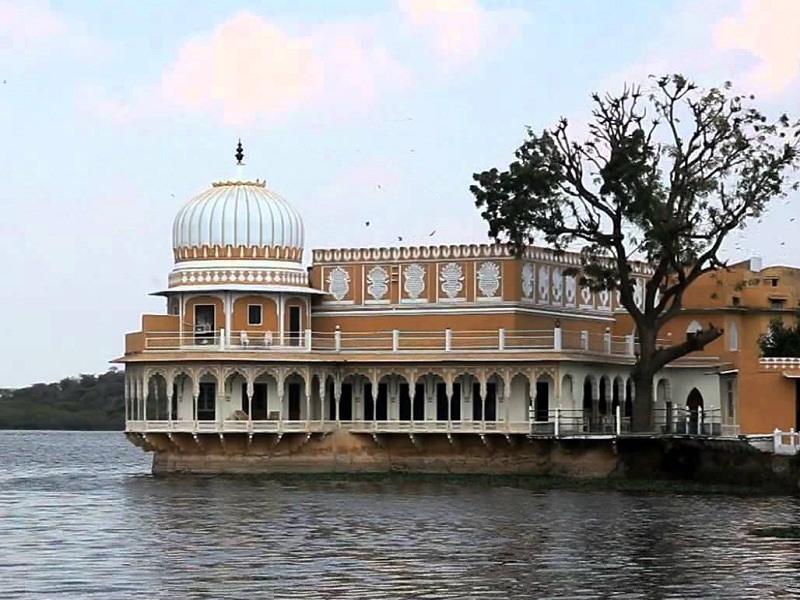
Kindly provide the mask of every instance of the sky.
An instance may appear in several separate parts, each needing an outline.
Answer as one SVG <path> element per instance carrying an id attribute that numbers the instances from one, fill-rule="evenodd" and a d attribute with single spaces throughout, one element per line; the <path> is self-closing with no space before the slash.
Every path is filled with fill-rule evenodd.
<path id="1" fill-rule="evenodd" d="M 307 262 L 312 248 L 408 244 L 468 243 L 489 241 L 469 188 L 473 173 L 509 164 L 529 125 L 539 131 L 564 116 L 577 125 L 588 119 L 591 92 L 619 91 L 624 83 L 647 83 L 647 75 L 681 72 L 705 86 L 729 81 L 757 97 L 757 105 L 770 114 L 800 114 L 800 3 L 796 0 L 385 0 L 265 0 L 260 2 L 0 0 L 0 237 L 3 241 L 0 305 L 0 388 L 104 371 L 124 349 L 124 332 L 139 330 L 140 314 L 164 312 L 163 300 L 147 294 L 164 287 L 171 267 L 171 225 L 181 205 L 216 179 L 233 177 L 235 145 L 242 138 L 248 178 L 258 177 L 293 204 L 305 219 Z M 790 222 L 800 196 L 775 203 L 769 214 L 727 243 L 724 255 L 732 261 L 762 255 L 766 264 L 800 264 L 800 238 Z"/>

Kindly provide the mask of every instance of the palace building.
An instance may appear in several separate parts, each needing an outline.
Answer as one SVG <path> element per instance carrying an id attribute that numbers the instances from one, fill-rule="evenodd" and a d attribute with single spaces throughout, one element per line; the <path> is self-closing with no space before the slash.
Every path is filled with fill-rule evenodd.
<path id="1" fill-rule="evenodd" d="M 204 452 L 272 457 L 287 443 L 291 453 L 333 432 L 379 448 L 395 435 L 405 438 L 424 457 L 427 439 L 453 445 L 455 455 L 465 440 L 514 442 L 535 437 L 624 435 L 629 429 L 634 392 L 629 372 L 637 351 L 635 335 L 614 291 L 594 293 L 565 272 L 579 264 L 578 255 L 532 246 L 517 258 L 503 245 L 460 245 L 319 249 L 306 253 L 302 217 L 292 205 L 259 180 L 214 181 L 209 189 L 186 202 L 175 217 L 172 233 L 174 264 L 166 288 L 154 293 L 165 298 L 166 314 L 143 314 L 140 331 L 126 335 L 124 357 L 126 380 L 126 431 L 131 441 L 156 452 L 178 455 L 201 447 Z M 746 411 L 739 401 L 736 360 L 719 344 L 666 366 L 655 380 L 654 434 L 736 435 Z M 738 323 L 740 345 L 751 337 L 740 311 L 724 308 L 730 349 L 731 323 Z M 703 316 L 699 311 L 673 322 L 672 339 Z M 636 263 L 637 295 L 641 300 L 649 265 Z"/>

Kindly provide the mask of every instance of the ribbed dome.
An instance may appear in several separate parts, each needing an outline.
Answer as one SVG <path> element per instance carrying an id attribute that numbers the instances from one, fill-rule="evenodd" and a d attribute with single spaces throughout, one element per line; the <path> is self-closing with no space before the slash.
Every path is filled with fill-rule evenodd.
<path id="1" fill-rule="evenodd" d="M 178 212 L 173 224 L 173 248 L 177 258 L 227 258 L 233 248 L 250 256 L 272 257 L 297 260 L 301 257 L 304 239 L 304 230 L 301 216 L 285 199 L 267 189 L 262 181 L 213 182 L 212 188 L 189 200 Z"/>

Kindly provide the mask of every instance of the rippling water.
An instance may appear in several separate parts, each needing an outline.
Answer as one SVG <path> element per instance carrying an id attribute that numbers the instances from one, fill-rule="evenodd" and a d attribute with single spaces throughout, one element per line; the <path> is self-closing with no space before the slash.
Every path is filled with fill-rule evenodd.
<path id="1" fill-rule="evenodd" d="M 129 445 L 120 433 L 0 432 L 0 598 L 408 598 L 598 598 L 697 598 L 701 597 L 776 598 L 800 596 L 800 542 L 747 536 L 748 527 L 765 524 L 798 524 L 800 503 L 796 498 L 638 494 L 555 490 L 539 491 L 481 485 L 396 481 L 382 483 L 322 482 L 282 483 L 251 478 L 154 478 L 149 475 L 150 456 Z"/>

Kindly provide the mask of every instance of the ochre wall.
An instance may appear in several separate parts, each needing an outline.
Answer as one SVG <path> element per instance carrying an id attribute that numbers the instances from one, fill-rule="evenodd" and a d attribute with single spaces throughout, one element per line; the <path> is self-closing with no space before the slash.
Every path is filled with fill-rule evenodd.
<path id="1" fill-rule="evenodd" d="M 261 332 L 272 331 L 277 335 L 279 329 L 278 325 L 277 306 L 274 300 L 264 295 L 253 295 L 242 297 L 235 300 L 233 306 L 232 325 L 233 331 Z M 259 325 L 248 325 L 248 305 L 255 304 L 261 305 L 262 309 L 262 323 Z"/>
<path id="2" fill-rule="evenodd" d="M 194 324 L 195 317 L 193 308 L 197 305 L 215 305 L 215 330 L 218 331 L 225 326 L 225 321 L 222 300 L 215 297 L 202 295 L 189 298 L 186 302 L 184 317 L 185 323 L 190 326 Z"/>
<path id="3" fill-rule="evenodd" d="M 180 321 L 178 315 L 162 315 L 144 314 L 141 319 L 142 325 L 142 331 L 147 332 L 177 332 L 179 329 L 179 325 Z"/>

